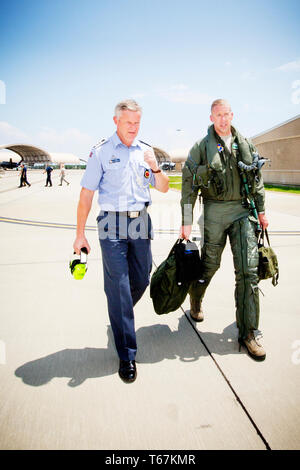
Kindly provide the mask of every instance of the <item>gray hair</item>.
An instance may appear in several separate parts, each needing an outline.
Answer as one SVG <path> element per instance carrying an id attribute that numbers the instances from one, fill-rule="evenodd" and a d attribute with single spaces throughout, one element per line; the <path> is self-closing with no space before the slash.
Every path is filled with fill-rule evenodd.
<path id="1" fill-rule="evenodd" d="M 136 111 L 142 112 L 142 109 L 135 100 L 131 99 L 127 99 L 127 100 L 122 101 L 116 105 L 115 110 L 115 115 L 118 119 L 119 118 L 122 111 L 127 111 L 125 110 L 134 111 L 138 112 Z"/>

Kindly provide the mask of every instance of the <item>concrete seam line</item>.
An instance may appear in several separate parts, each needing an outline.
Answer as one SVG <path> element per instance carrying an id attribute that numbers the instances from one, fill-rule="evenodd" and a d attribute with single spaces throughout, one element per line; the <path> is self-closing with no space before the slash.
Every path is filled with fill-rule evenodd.
<path id="1" fill-rule="evenodd" d="M 180 308 L 187 320 L 198 337 L 219 371 L 223 377 L 242 409 L 245 413 L 254 428 L 266 447 L 267 450 L 271 450 L 271 448 L 248 411 L 240 398 L 238 394 L 233 387 L 218 363 L 214 357 L 201 336 L 199 332 L 195 327 L 188 316 L 185 312 L 182 306 Z M 157 268 L 157 264 L 153 261 L 154 266 Z"/>
<path id="2" fill-rule="evenodd" d="M 233 387 L 218 363 L 214 357 L 201 336 L 199 332 L 192 323 L 190 319 L 186 313 L 184 311 L 182 307 L 180 307 L 188 321 L 199 338 L 202 344 L 206 350 L 226 382 L 233 394 L 253 426 L 259 436 L 263 442 L 266 447 L 267 450 L 271 450 L 270 446 L 261 432 L 253 419 L 240 398 L 238 394 Z"/>

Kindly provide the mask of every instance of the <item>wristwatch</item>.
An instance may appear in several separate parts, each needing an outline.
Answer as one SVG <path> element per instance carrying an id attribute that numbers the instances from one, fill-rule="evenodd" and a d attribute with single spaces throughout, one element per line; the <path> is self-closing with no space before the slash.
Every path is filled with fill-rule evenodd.
<path id="1" fill-rule="evenodd" d="M 159 169 L 155 171 L 153 170 L 152 169 L 152 173 L 160 173 L 161 171 L 161 169 Z"/>

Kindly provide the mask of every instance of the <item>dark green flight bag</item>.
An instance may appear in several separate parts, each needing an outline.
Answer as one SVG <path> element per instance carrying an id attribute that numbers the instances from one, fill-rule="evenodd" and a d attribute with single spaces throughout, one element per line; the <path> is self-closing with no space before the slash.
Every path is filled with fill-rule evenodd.
<path id="1" fill-rule="evenodd" d="M 262 280 L 272 278 L 272 283 L 275 287 L 278 284 L 279 272 L 278 262 L 277 257 L 274 251 L 270 245 L 267 229 L 261 231 L 259 236 L 258 243 L 259 262 L 258 271 L 259 281 Z M 264 244 L 264 232 L 266 235 L 267 241 L 269 246 L 267 248 Z"/>
<path id="2" fill-rule="evenodd" d="M 188 279 L 182 282 L 178 281 L 176 255 L 176 249 L 183 240 L 178 239 L 172 248 L 167 258 L 160 264 L 151 277 L 150 288 L 150 296 L 152 299 L 155 312 L 160 315 L 169 313 L 178 309 L 184 301 L 187 295 L 191 283 Z"/>

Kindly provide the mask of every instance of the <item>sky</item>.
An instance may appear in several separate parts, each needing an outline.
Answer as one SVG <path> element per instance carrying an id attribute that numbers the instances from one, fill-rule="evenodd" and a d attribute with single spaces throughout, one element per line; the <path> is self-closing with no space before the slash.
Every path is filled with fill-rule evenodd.
<path id="1" fill-rule="evenodd" d="M 194 0 L 0 0 L 0 144 L 25 143 L 39 146 L 50 152 L 69 152 L 86 159 L 92 146 L 104 137 L 109 137 L 115 130 L 113 118 L 115 104 L 126 98 L 133 98 L 144 108 L 139 138 L 172 154 L 188 151 L 195 141 L 205 136 L 210 120 L 210 103 L 217 98 L 225 98 L 231 103 L 234 114 L 233 124 L 247 137 L 252 137 L 300 114 L 300 0 L 216 0 L 212 2 Z"/>

